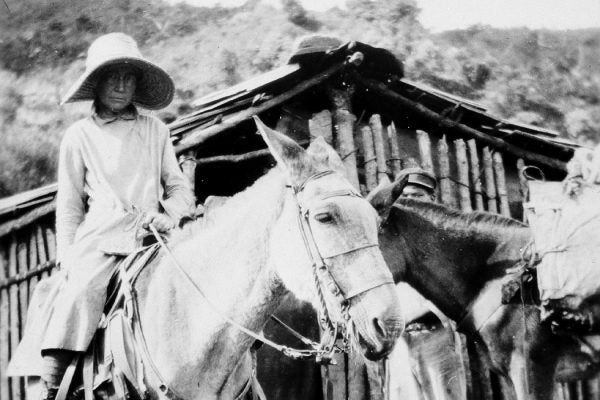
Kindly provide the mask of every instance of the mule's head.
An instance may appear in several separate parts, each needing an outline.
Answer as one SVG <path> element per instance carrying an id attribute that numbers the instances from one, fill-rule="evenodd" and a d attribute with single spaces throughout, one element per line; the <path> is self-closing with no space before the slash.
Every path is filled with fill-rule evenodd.
<path id="1" fill-rule="evenodd" d="M 368 359 L 378 359 L 389 353 L 404 326 L 399 303 L 390 273 L 379 250 L 377 234 L 377 215 L 374 209 L 345 178 L 343 163 L 335 151 L 321 139 L 317 139 L 306 151 L 289 138 L 270 129 L 257 120 L 257 125 L 284 175 L 289 188 L 281 216 L 273 228 L 270 260 L 277 276 L 289 290 L 302 299 L 313 302 L 319 311 L 323 301 L 333 322 L 345 323 L 344 317 L 350 317 L 354 328 L 354 343 Z M 317 285 L 321 286 L 321 297 Z"/>

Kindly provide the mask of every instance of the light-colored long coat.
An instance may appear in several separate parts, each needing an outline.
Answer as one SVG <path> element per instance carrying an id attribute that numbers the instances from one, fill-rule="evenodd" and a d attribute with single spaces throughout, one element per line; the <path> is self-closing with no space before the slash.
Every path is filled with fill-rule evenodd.
<path id="1" fill-rule="evenodd" d="M 155 118 L 136 114 L 129 118 L 106 121 L 94 116 L 79 121 L 67 130 L 61 145 L 59 167 L 57 205 L 57 252 L 63 275 L 62 289 L 51 300 L 53 305 L 48 313 L 41 349 L 66 349 L 76 351 L 86 351 L 101 318 L 109 279 L 118 261 L 141 245 L 138 236 L 141 219 L 145 213 L 162 209 L 176 220 L 192 213 L 194 198 L 187 181 L 178 166 L 166 126 Z"/>

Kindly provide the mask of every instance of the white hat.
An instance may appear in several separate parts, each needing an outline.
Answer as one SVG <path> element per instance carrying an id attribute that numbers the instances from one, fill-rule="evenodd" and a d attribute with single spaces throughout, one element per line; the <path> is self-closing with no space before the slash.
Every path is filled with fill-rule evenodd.
<path id="1" fill-rule="evenodd" d="M 96 87 L 102 69 L 110 65 L 123 64 L 132 65 L 142 72 L 136 83 L 136 89 L 132 101 L 136 104 L 147 109 L 154 110 L 164 108 L 172 101 L 174 93 L 174 84 L 171 78 L 163 69 L 143 58 L 134 39 L 124 33 L 109 33 L 96 39 L 89 47 L 86 62 L 86 69 L 82 76 L 70 88 L 61 104 L 86 100 L 94 100 L 96 96 Z"/>

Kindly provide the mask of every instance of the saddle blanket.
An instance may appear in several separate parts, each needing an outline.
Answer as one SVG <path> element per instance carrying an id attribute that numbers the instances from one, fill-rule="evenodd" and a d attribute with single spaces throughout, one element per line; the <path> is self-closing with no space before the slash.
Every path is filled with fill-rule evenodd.
<path id="1" fill-rule="evenodd" d="M 583 300 L 600 292 L 600 185 L 582 182 L 575 194 L 570 193 L 566 189 L 568 182 L 551 182 L 529 181 L 529 202 L 524 204 L 525 215 L 533 234 L 534 246 L 539 262 L 536 268 L 541 301 L 563 298 L 569 296 Z"/>

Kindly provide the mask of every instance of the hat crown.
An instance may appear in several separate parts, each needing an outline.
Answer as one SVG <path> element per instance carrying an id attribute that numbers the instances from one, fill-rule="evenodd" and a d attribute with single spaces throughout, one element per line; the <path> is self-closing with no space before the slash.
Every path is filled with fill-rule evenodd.
<path id="1" fill-rule="evenodd" d="M 143 57 L 134 39 L 128 35 L 121 33 L 109 33 L 96 39 L 89 47 L 86 62 L 86 70 L 92 70 L 100 65 L 113 60 L 128 58 L 142 59 Z"/>

